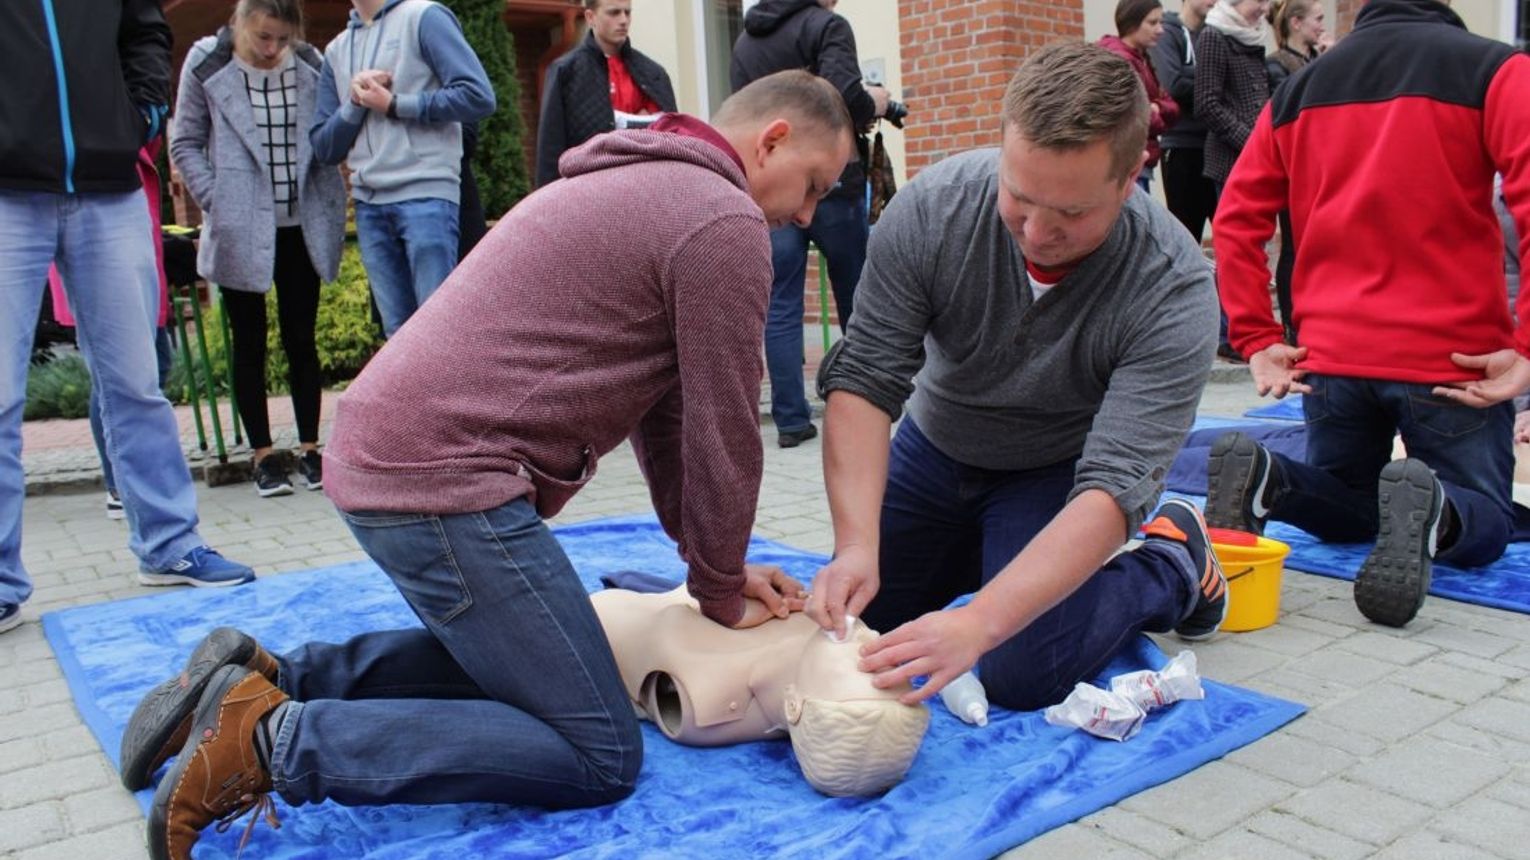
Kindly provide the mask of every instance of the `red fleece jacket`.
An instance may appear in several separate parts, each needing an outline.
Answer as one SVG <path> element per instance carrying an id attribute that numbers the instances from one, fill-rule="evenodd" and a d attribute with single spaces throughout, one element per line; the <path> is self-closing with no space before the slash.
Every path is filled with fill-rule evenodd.
<path id="1" fill-rule="evenodd" d="M 1521 292 L 1516 327 L 1507 308 L 1502 236 L 1491 203 L 1494 171 L 1503 172 L 1505 195 L 1520 232 L 1520 258 L 1530 258 L 1530 58 L 1505 45 L 1469 34 L 1450 8 L 1431 0 L 1369 0 L 1351 35 L 1292 76 L 1262 112 L 1222 194 L 1213 227 L 1220 290 L 1232 345 L 1246 357 L 1283 339 L 1271 308 L 1266 246 L 1280 210 L 1289 207 L 1295 248 L 1292 300 L 1299 344 L 1310 350 L 1302 368 L 1325 374 L 1429 384 L 1471 377 L 1450 359 L 1450 353 L 1481 354 L 1512 347 L 1530 356 L 1530 293 Z"/>
<path id="2" fill-rule="evenodd" d="M 607 133 L 564 155 L 559 165 L 565 178 L 540 189 L 511 210 L 375 358 L 339 400 L 326 456 L 325 490 L 340 509 L 448 514 L 485 510 L 530 495 L 542 517 L 553 516 L 594 475 L 597 459 L 631 435 L 658 515 L 689 566 L 688 586 L 708 616 L 726 625 L 741 617 L 744 556 L 755 513 L 763 462 L 758 417 L 763 324 L 772 274 L 768 228 L 725 141 L 649 130 Z"/>

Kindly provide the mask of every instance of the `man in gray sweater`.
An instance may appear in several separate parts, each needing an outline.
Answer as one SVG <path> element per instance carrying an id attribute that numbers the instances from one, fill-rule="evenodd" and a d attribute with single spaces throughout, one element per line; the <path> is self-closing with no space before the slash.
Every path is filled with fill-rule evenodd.
<path id="1" fill-rule="evenodd" d="M 835 533 L 835 559 L 815 577 L 808 610 L 824 628 L 842 629 L 848 613 L 886 634 L 863 650 L 863 666 L 885 688 L 920 674 L 931 679 L 908 700 L 925 699 L 976 663 L 992 701 L 1011 708 L 1033 709 L 1062 699 L 1077 681 L 1094 676 L 1138 631 L 1175 631 L 1188 640 L 1210 637 L 1226 614 L 1226 588 L 1198 510 L 1183 501 L 1166 502 L 1150 521 L 1166 472 L 1192 422 L 1212 357 L 1218 312 L 1211 271 L 1183 226 L 1133 185 L 1143 160 L 1149 107 L 1128 63 L 1094 45 L 1060 44 L 1035 53 L 1014 77 L 1003 101 L 1003 148 L 959 154 L 921 173 L 891 203 L 877 226 L 849 333 L 820 370 L 819 387 L 827 401 L 824 468 Z M 1139 549 L 1115 555 L 1140 526 L 1148 536 Z M 890 445 L 889 428 L 907 400 L 909 413 Z M 955 597 L 974 592 L 970 604 L 942 611 Z"/>

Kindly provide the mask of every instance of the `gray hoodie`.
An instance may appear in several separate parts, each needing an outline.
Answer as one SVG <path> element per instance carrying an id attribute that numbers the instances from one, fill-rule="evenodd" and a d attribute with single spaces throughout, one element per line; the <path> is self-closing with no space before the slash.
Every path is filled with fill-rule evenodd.
<path id="1" fill-rule="evenodd" d="M 352 10 L 348 27 L 326 47 L 322 77 L 332 85 L 321 87 L 310 138 L 316 157 L 327 163 L 347 162 L 351 170 L 352 195 L 358 201 L 380 205 L 425 197 L 459 201 L 462 122 L 479 120 L 494 112 L 495 98 L 484 71 L 449 10 L 431 0 L 389 0 L 368 23 Z M 350 102 L 350 82 L 356 73 L 370 68 L 390 72 L 396 101 L 386 116 Z"/>

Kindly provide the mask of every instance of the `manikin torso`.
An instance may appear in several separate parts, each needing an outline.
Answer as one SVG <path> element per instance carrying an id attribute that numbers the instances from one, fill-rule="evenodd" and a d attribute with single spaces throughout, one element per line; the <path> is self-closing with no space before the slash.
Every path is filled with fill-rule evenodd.
<path id="1" fill-rule="evenodd" d="M 712 746 L 754 741 L 791 734 L 806 776 L 819 790 L 832 794 L 864 794 L 884 790 L 902 777 L 922 738 L 929 716 L 924 706 L 904 706 L 896 700 L 909 686 L 880 691 L 856 666 L 860 645 L 876 635 L 858 623 L 843 643 L 830 640 L 816 624 L 800 612 L 745 630 L 728 629 L 704 617 L 682 587 L 660 595 L 610 589 L 591 595 L 594 606 L 613 649 L 627 690 L 641 717 L 651 720 L 668 738 L 687 745 Z M 798 732 L 797 727 L 805 710 L 836 710 L 844 728 Z M 840 768 L 838 746 L 851 745 L 855 772 L 815 775 L 812 760 L 828 757 Z"/>

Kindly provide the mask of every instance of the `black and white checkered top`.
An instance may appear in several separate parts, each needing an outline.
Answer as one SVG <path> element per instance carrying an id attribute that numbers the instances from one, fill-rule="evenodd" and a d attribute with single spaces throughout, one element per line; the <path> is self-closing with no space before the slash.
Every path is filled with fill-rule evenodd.
<path id="1" fill-rule="evenodd" d="M 297 140 L 297 73 L 294 57 L 290 55 L 278 68 L 268 70 L 258 69 L 243 62 L 239 62 L 254 115 L 258 136 L 270 171 L 277 227 L 298 225 L 298 170 L 296 150 Z"/>

